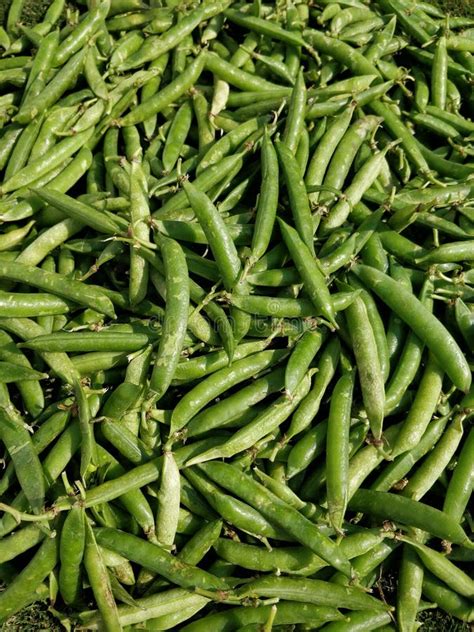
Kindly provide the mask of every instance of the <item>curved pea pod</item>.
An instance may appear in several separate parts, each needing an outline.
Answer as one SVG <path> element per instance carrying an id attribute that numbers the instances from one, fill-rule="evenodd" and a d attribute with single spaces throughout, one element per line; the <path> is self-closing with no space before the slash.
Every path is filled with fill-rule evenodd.
<path id="1" fill-rule="evenodd" d="M 178 365 L 187 329 L 190 292 L 186 259 L 181 247 L 177 242 L 161 235 L 159 240 L 165 268 L 166 280 L 166 306 L 161 337 L 153 371 L 150 382 L 151 395 L 155 401 L 162 397 L 167 390 L 174 376 L 175 371 Z"/>
<path id="2" fill-rule="evenodd" d="M 318 365 L 318 370 L 315 376 L 312 389 L 309 393 L 302 401 L 294 413 L 286 437 L 291 438 L 308 427 L 317 414 L 323 397 L 326 390 L 335 373 L 339 361 L 340 347 L 340 341 L 336 338 L 329 341 L 322 353 Z"/>
<path id="3" fill-rule="evenodd" d="M 115 312 L 112 303 L 102 292 L 99 288 L 85 284 L 75 280 L 67 279 L 62 275 L 37 268 L 16 262 L 0 261 L 0 277 L 29 284 L 51 293 L 84 305 L 88 306 L 114 318 Z"/>
<path id="4" fill-rule="evenodd" d="M 300 237 L 295 229 L 279 219 L 280 228 L 284 241 L 297 268 L 303 282 L 305 288 L 311 300 L 320 313 L 329 320 L 329 322 L 337 328 L 335 321 L 335 314 L 329 290 L 325 280 L 324 275 L 321 271 L 317 261 Z"/>
<path id="5" fill-rule="evenodd" d="M 461 298 L 457 298 L 455 304 L 455 314 L 456 322 L 460 331 L 471 351 L 474 351 L 474 316 L 470 309 L 466 305 Z"/>
<path id="6" fill-rule="evenodd" d="M 392 449 L 392 458 L 402 453 L 412 449 L 419 445 L 423 435 L 431 420 L 436 408 L 441 392 L 444 374 L 443 370 L 434 359 L 431 355 L 427 363 L 414 400 L 407 417 Z"/>
<path id="7" fill-rule="evenodd" d="M 0 252 L 2 252 L 10 250 L 21 244 L 28 234 L 35 223 L 36 222 L 32 221 L 19 228 L 3 233 L 0 237 Z"/>
<path id="8" fill-rule="evenodd" d="M 308 467 L 324 450 L 327 431 L 327 421 L 317 423 L 301 436 L 293 445 L 288 455 L 286 471 L 286 475 L 289 480 Z"/>
<path id="9" fill-rule="evenodd" d="M 439 363 L 453 382 L 461 391 L 468 392 L 471 382 L 471 372 L 465 356 L 454 339 L 442 323 L 430 312 L 425 308 L 417 298 L 387 275 L 373 268 L 357 264 L 354 268 L 355 274 L 387 305 L 404 320 L 418 337 L 426 343 Z"/>
<path id="10" fill-rule="evenodd" d="M 106 565 L 117 578 L 121 584 L 133 586 L 135 583 L 135 577 L 133 568 L 129 561 L 119 554 L 103 547 L 99 547 Z"/>
<path id="11" fill-rule="evenodd" d="M 263 605 L 253 608 L 245 608 L 241 606 L 217 613 L 208 615 L 182 628 L 183 632 L 204 632 L 210 629 L 216 632 L 224 632 L 237 626 L 239 630 L 246 630 L 249 625 L 251 630 L 260 628 L 270 621 L 279 626 L 300 624 L 318 628 L 328 622 L 342 619 L 343 615 L 335 608 L 299 602 L 294 602 L 282 600 L 278 602 L 278 606 Z"/>
<path id="12" fill-rule="evenodd" d="M 173 588 L 135 599 L 133 604 L 122 605 L 118 606 L 120 621 L 123 626 L 130 626 L 137 624 L 145 629 L 149 626 L 153 628 L 157 626 L 167 629 L 172 629 L 183 620 L 178 617 L 184 612 L 188 615 L 183 619 L 185 620 L 191 617 L 209 602 L 209 598 L 198 595 L 190 591 L 179 588 Z M 100 629 L 101 623 L 100 614 L 95 610 L 82 612 L 80 616 L 81 624 L 91 630 Z M 178 616 L 177 621 L 174 619 Z"/>
<path id="13" fill-rule="evenodd" d="M 40 186 L 44 183 L 40 179 L 52 180 L 52 176 L 56 177 L 61 175 L 52 171 L 61 165 L 79 150 L 90 137 L 92 133 L 92 129 L 77 134 L 76 136 L 67 138 L 45 152 L 43 156 L 37 158 L 21 169 L 4 182 L 0 189 L 1 191 L 6 192 L 15 191 L 16 194 L 21 194 L 25 187 L 33 185 Z M 51 172 L 51 176 L 46 175 Z M 37 194 L 35 190 L 31 190 Z"/>
<path id="14" fill-rule="evenodd" d="M 8 362 L 0 362 L 0 383 L 8 383 L 25 381 L 46 379 L 48 375 L 27 367 Z"/>
<path id="15" fill-rule="evenodd" d="M 252 240 L 252 256 L 255 261 L 261 258 L 267 250 L 271 237 L 276 215 L 279 195 L 278 186 L 279 171 L 278 166 L 278 158 L 274 147 L 267 129 L 265 129 L 261 150 L 261 169 L 262 177 L 257 209 L 254 234 Z"/>
<path id="16" fill-rule="evenodd" d="M 285 374 L 285 388 L 288 393 L 292 394 L 306 373 L 311 363 L 318 352 L 324 340 L 323 334 L 319 331 L 306 331 L 297 343 L 287 363 Z"/>
<path id="17" fill-rule="evenodd" d="M 368 632 L 371 630 L 382 629 L 386 630 L 386 626 L 392 622 L 392 616 L 387 612 L 377 612 L 355 611 L 350 613 L 345 621 L 338 622 L 338 621 L 327 624 L 324 628 L 327 632 Z M 391 626 L 388 626 L 389 631 L 393 629 Z"/>
<path id="18" fill-rule="evenodd" d="M 293 220 L 299 236 L 310 252 L 314 255 L 313 230 L 313 222 L 311 214 L 310 206 L 304 182 L 301 177 L 299 165 L 291 149 L 282 142 L 276 141 L 275 146 L 278 156 L 279 163 L 287 189 L 291 211 L 293 216 Z"/>
<path id="19" fill-rule="evenodd" d="M 349 509 L 366 513 L 380 518 L 394 521 L 424 530 L 436 537 L 465 546 L 472 549 L 474 545 L 469 539 L 459 523 L 443 512 L 423 503 L 409 499 L 393 493 L 375 491 L 359 488 L 352 497 L 348 504 Z"/>
<path id="20" fill-rule="evenodd" d="M 189 35 L 198 27 L 201 22 L 214 16 L 220 13 L 222 9 L 222 4 L 215 2 L 202 7 L 199 7 L 183 18 L 161 35 L 148 38 L 136 52 L 118 66 L 118 71 L 126 71 L 140 66 L 149 61 L 151 61 L 173 49 L 180 43 L 182 39 Z"/>
<path id="21" fill-rule="evenodd" d="M 118 119 L 119 126 L 126 126 L 133 125 L 144 122 L 152 116 L 162 111 L 181 96 L 194 85 L 201 74 L 204 68 L 207 53 L 201 52 L 187 67 L 185 72 L 179 75 L 164 88 L 160 90 L 146 101 L 136 107 L 122 118 Z"/>
<path id="22" fill-rule="evenodd" d="M 384 413 L 385 395 L 384 382 L 377 351 L 377 346 L 374 334 L 363 299 L 359 295 L 345 311 L 345 315 L 352 343 L 358 371 L 364 405 L 373 435 L 377 440 L 381 438 Z"/>
<path id="23" fill-rule="evenodd" d="M 2 538 L 0 542 L 0 564 L 4 564 L 9 561 L 14 559 L 18 556 L 39 544 L 47 535 L 42 529 L 42 528 L 32 524 L 16 530 L 14 534 Z"/>
<path id="24" fill-rule="evenodd" d="M 84 566 L 101 616 L 104 629 L 110 632 L 118 632 L 122 630 L 118 615 L 117 606 L 115 602 L 108 572 L 102 555 L 96 540 L 94 532 L 87 519 L 85 521 L 85 535 Z"/>
<path id="25" fill-rule="evenodd" d="M 474 621 L 474 610 L 471 600 L 467 600 L 450 589 L 430 573 L 426 571 L 424 574 L 422 591 L 424 595 L 429 599 L 437 604 L 444 611 L 463 621 L 470 622 Z"/>
<path id="26" fill-rule="evenodd" d="M 442 435 L 447 424 L 451 416 L 451 412 L 443 417 L 431 421 L 416 445 L 409 450 L 395 457 L 393 461 L 389 463 L 375 480 L 371 488 L 380 491 L 388 491 L 406 476 L 410 471 L 414 464 L 432 449 Z M 403 431 L 403 426 L 401 423 L 397 438 Z"/>
<path id="27" fill-rule="evenodd" d="M 45 539 L 33 557 L 0 595 L 0 621 L 4 621 L 39 597 L 31 599 L 31 595 L 38 589 L 43 581 L 55 567 L 58 559 L 58 547 L 56 538 L 53 536 Z"/>
<path id="28" fill-rule="evenodd" d="M 168 172 L 173 169 L 178 159 L 189 132 L 192 121 L 192 106 L 188 99 L 178 110 L 175 115 L 168 133 L 162 155 L 163 167 Z"/>
<path id="29" fill-rule="evenodd" d="M 286 534 L 265 519 L 259 512 L 249 505 L 234 497 L 224 493 L 219 487 L 205 477 L 200 471 L 195 468 L 186 468 L 184 472 L 186 477 L 199 492 L 206 494 L 213 509 L 227 522 L 242 531 L 250 534 L 259 539 L 271 538 L 286 539 Z"/>
<path id="30" fill-rule="evenodd" d="M 474 594 L 474 583 L 473 579 L 449 560 L 446 556 L 423 544 L 407 537 L 403 537 L 403 541 L 415 550 L 426 568 L 448 586 L 451 590 L 471 600 Z"/>
<path id="31" fill-rule="evenodd" d="M 158 511 L 156 523 L 156 536 L 161 546 L 168 548 L 173 548 L 178 526 L 180 502 L 180 475 L 179 470 L 172 452 L 166 450 L 163 455 L 163 463 L 161 475 L 160 486 L 158 493 Z"/>
<path id="32" fill-rule="evenodd" d="M 175 379 L 188 382 L 198 379 L 224 368 L 228 365 L 229 358 L 225 351 L 215 351 L 208 354 L 194 356 L 186 360 L 182 360 L 178 365 L 176 370 Z M 269 340 L 260 341 L 246 342 L 238 345 L 235 350 L 233 359 L 236 361 L 263 350 L 268 346 Z"/>
<path id="33" fill-rule="evenodd" d="M 75 53 L 82 48 L 94 33 L 100 28 L 101 24 L 108 14 L 111 4 L 110 0 L 104 0 L 95 3 L 86 16 L 80 23 L 61 43 L 56 52 L 54 60 L 54 65 L 61 66 Z"/>
<path id="34" fill-rule="evenodd" d="M 104 417 L 112 419 L 121 420 L 124 415 L 137 403 L 143 390 L 143 388 L 138 385 L 126 381 L 115 388 L 114 390 L 102 408 L 101 412 Z"/>
<path id="35" fill-rule="evenodd" d="M 246 282 L 240 279 L 241 263 L 228 226 L 208 196 L 188 182 L 184 182 L 183 187 L 190 203 L 206 236 L 222 277 L 224 286 L 228 290 L 233 290 L 238 294 L 246 295 L 248 291 Z M 238 342 L 247 332 L 250 322 L 250 317 L 243 311 L 234 308 L 232 315 L 234 336 Z"/>
<path id="36" fill-rule="evenodd" d="M 82 584 L 82 563 L 85 545 L 85 513 L 83 508 L 79 506 L 75 506 L 68 513 L 62 527 L 59 542 L 59 550 L 60 566 L 58 582 L 61 595 L 66 604 L 70 605 L 76 602 L 79 597 Z"/>
<path id="37" fill-rule="evenodd" d="M 150 238 L 150 229 L 149 225 L 150 213 L 148 194 L 148 186 L 145 173 L 138 155 L 132 157 L 130 171 L 130 205 L 131 233 L 133 238 L 146 243 Z M 139 248 L 132 244 L 130 250 L 129 293 L 130 304 L 134 305 L 145 299 L 147 294 L 149 277 L 148 262 L 142 255 Z M 126 129 L 132 130 L 135 128 L 131 127 Z"/>
<path id="38" fill-rule="evenodd" d="M 459 455 L 457 463 L 451 477 L 446 493 L 443 506 L 443 511 L 460 521 L 471 497 L 474 480 L 474 465 L 472 457 L 474 446 L 474 430 L 471 428 Z"/>
<path id="39" fill-rule="evenodd" d="M 218 427 L 231 425 L 239 425 L 242 414 L 247 421 L 251 421 L 259 412 L 257 408 L 258 403 L 272 393 L 280 391 L 284 386 L 284 368 L 278 367 L 237 392 L 207 408 L 192 419 L 187 427 L 187 438 L 205 433 Z M 250 419 L 246 418 L 251 415 Z"/>
<path id="40" fill-rule="evenodd" d="M 312 603 L 325 606 L 345 608 L 353 610 L 390 610 L 389 606 L 369 595 L 357 587 L 345 587 L 332 583 L 314 579 L 267 576 L 252 581 L 236 591 L 237 595 L 241 597 L 281 597 L 287 600 Z"/>
<path id="41" fill-rule="evenodd" d="M 102 434 L 119 453 L 134 464 L 140 464 L 150 460 L 154 455 L 153 451 L 146 446 L 135 434 L 124 425 L 123 417 L 119 422 L 111 421 L 110 419 L 106 419 L 102 422 L 101 427 Z"/>
<path id="42" fill-rule="evenodd" d="M 15 409 L 12 404 L 0 407 L 0 436 L 13 462 L 18 480 L 28 502 L 35 513 L 39 513 L 44 505 L 45 491 L 45 484 L 42 465 L 34 448 L 31 437 L 20 414 Z"/>
<path id="43" fill-rule="evenodd" d="M 355 377 L 355 373 L 351 372 L 345 372 L 335 385 L 331 398 L 327 429 L 326 449 L 327 453 L 326 460 L 326 481 L 328 512 L 330 521 L 337 532 L 341 532 L 344 516 L 346 510 L 348 497 L 349 447 L 349 439 L 352 401 Z"/>
<path id="44" fill-rule="evenodd" d="M 321 227 L 321 233 L 326 234 L 343 224 L 351 212 L 351 208 L 361 200 L 365 191 L 373 184 L 379 175 L 384 163 L 386 154 L 395 144 L 390 142 L 383 150 L 375 154 L 367 160 L 359 170 L 349 186 L 344 192 L 344 196 L 332 207 L 327 216 L 323 221 Z"/>
<path id="45" fill-rule="evenodd" d="M 97 542 L 101 545 L 119 553 L 128 559 L 137 563 L 154 572 L 158 573 L 170 581 L 183 587 L 194 588 L 198 587 L 206 590 L 214 590 L 225 589 L 227 586 L 225 581 L 212 575 L 205 571 L 180 561 L 179 564 L 172 555 L 159 547 L 127 533 L 108 528 L 95 529 Z"/>
<path id="46" fill-rule="evenodd" d="M 331 122 L 319 141 L 308 165 L 305 176 L 305 181 L 306 185 L 310 190 L 309 198 L 312 205 L 314 206 L 319 202 L 320 194 L 316 187 L 322 185 L 329 164 L 342 139 L 346 133 L 353 115 L 354 108 L 351 106 L 344 111 L 336 116 Z M 334 173 L 334 169 L 331 169 L 331 173 Z M 329 178 L 329 171 L 327 175 Z"/>

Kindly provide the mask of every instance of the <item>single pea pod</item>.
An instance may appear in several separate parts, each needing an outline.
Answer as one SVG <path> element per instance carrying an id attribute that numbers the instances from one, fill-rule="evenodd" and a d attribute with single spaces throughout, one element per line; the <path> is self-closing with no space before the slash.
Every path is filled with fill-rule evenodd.
<path id="1" fill-rule="evenodd" d="M 335 320 L 334 308 L 332 304 L 330 293 L 323 274 L 317 261 L 311 251 L 303 241 L 295 229 L 279 219 L 280 228 L 284 241 L 297 268 L 309 297 L 315 306 L 324 317 L 328 319 L 331 324 L 337 327 Z"/>
<path id="2" fill-rule="evenodd" d="M 373 435 L 378 441 L 381 437 L 384 414 L 385 395 L 384 381 L 380 365 L 376 341 L 363 299 L 359 295 L 345 311 L 345 315 L 356 361 L 364 405 Z"/>
<path id="3" fill-rule="evenodd" d="M 343 587 L 333 583 L 319 580 L 303 578 L 267 576 L 252 581 L 237 590 L 236 594 L 242 597 L 262 596 L 267 597 L 283 597 L 288 600 L 292 600 L 328 606 L 359 610 L 390 610 L 389 606 L 367 594 L 357 587 Z"/>
<path id="4" fill-rule="evenodd" d="M 288 393 L 292 394 L 306 373 L 309 367 L 320 348 L 324 340 L 323 334 L 319 331 L 307 331 L 302 336 L 297 343 L 287 363 L 285 374 L 285 388 Z"/>
<path id="5" fill-rule="evenodd" d="M 172 452 L 166 450 L 163 455 L 163 465 L 161 475 L 160 487 L 158 493 L 158 513 L 156 523 L 156 535 L 160 545 L 167 548 L 174 546 L 175 539 L 178 526 L 180 501 L 180 477 L 178 468 Z"/>
<path id="6" fill-rule="evenodd" d="M 190 292 L 189 288 L 186 258 L 180 245 L 175 241 L 163 236 L 159 236 L 159 242 L 165 268 L 166 280 L 166 306 L 159 346 L 150 383 L 150 390 L 155 401 L 161 398 L 167 390 L 173 378 L 178 365 L 187 329 Z"/>
<path id="7" fill-rule="evenodd" d="M 225 589 L 227 585 L 225 581 L 212 575 L 208 572 L 176 560 L 171 554 L 156 546 L 130 534 L 109 528 L 100 528 L 95 530 L 97 543 L 119 553 L 128 559 L 137 563 L 154 572 L 158 573 L 170 581 L 183 587 L 195 588 L 199 587 L 205 590 L 214 590 Z"/>
<path id="8" fill-rule="evenodd" d="M 17 410 L 10 403 L 0 408 L 0 436 L 14 464 L 16 475 L 24 494 L 34 512 L 39 513 L 43 508 L 45 497 L 45 485 L 42 465 L 34 448 L 31 437 L 22 418 Z"/>
<path id="9" fill-rule="evenodd" d="M 75 506 L 68 513 L 62 527 L 59 542 L 59 549 L 60 567 L 58 580 L 61 596 L 67 605 L 71 605 L 77 602 L 80 595 L 82 584 L 82 563 L 84 554 L 86 533 L 85 528 L 85 513 L 83 508 L 79 506 Z"/>
<path id="10" fill-rule="evenodd" d="M 337 532 L 341 531 L 348 498 L 349 447 L 349 439 L 351 415 L 352 397 L 354 386 L 355 376 L 353 371 L 344 373 L 335 385 L 331 399 L 327 428 L 326 450 L 327 454 L 326 461 L 326 481 L 328 512 L 330 521 Z"/>
<path id="11" fill-rule="evenodd" d="M 116 602 L 114 598 L 109 576 L 105 562 L 96 540 L 94 532 L 87 519 L 85 521 L 85 535 L 84 566 L 100 613 L 102 618 L 104 629 L 110 632 L 119 632 L 122 628 L 119 619 Z"/>
<path id="12" fill-rule="evenodd" d="M 436 537 L 465 546 L 470 549 L 474 548 L 473 544 L 457 521 L 441 511 L 423 503 L 409 499 L 393 493 L 381 492 L 359 488 L 349 502 L 349 509 L 366 513 L 373 516 L 397 522 L 424 530 Z"/>

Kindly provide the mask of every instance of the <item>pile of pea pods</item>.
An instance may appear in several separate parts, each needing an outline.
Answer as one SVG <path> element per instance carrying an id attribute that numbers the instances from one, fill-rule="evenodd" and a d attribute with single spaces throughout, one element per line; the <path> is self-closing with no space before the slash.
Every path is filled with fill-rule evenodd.
<path id="1" fill-rule="evenodd" d="M 474 20 L 447 15 L 419 0 L 254 0 L 250 3 L 226 0 L 90 0 L 72 7 L 52 0 L 41 24 L 22 26 L 23 0 L 13 0 L 0 34 L 0 440 L 2 444 L 0 486 L 0 623 L 34 602 L 43 601 L 68 630 L 182 630 L 186 632 L 323 630 L 327 632 L 416 631 L 427 610 L 437 608 L 466 623 L 474 621 L 473 540 L 469 504 L 474 478 L 474 391 L 471 387 L 474 343 L 474 32 Z M 384 593 L 384 575 L 396 577 L 396 595 Z"/>

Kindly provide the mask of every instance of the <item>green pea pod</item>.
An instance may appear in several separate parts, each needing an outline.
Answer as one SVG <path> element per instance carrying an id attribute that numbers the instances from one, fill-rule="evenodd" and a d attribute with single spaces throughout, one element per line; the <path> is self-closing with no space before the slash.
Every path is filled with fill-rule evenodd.
<path id="1" fill-rule="evenodd" d="M 42 465 L 34 449 L 30 434 L 26 428 L 23 420 L 12 404 L 0 408 L 1 423 L 0 428 L 0 435 L 13 462 L 18 480 L 25 495 L 34 512 L 39 513 L 44 505 L 45 487 Z"/>
<path id="2" fill-rule="evenodd" d="M 351 565 L 335 544 L 328 537 L 321 534 L 315 525 L 297 511 L 279 499 L 264 487 L 231 465 L 217 462 L 208 462 L 200 466 L 211 478 L 256 508 L 266 517 L 285 530 L 299 541 L 347 576 L 351 577 Z"/>
<path id="3" fill-rule="evenodd" d="M 371 596 L 366 594 L 357 587 L 342 587 L 332 583 L 314 579 L 267 576 L 252 581 L 236 591 L 239 596 L 248 596 L 283 597 L 288 600 L 302 601 L 319 605 L 347 608 L 357 610 L 390 610 L 389 606 Z"/>
<path id="4" fill-rule="evenodd" d="M 114 598 L 106 565 L 97 543 L 94 533 L 89 523 L 86 518 L 85 523 L 85 535 L 84 566 L 100 613 L 102 618 L 104 629 L 110 632 L 117 632 L 123 629 L 119 620 L 117 608 Z"/>
<path id="5" fill-rule="evenodd" d="M 98 543 L 119 553 L 132 561 L 138 563 L 152 571 L 159 573 L 164 577 L 173 582 L 184 587 L 201 588 L 208 590 L 225 588 L 227 583 L 205 571 L 182 562 L 176 564 L 173 556 L 157 546 L 147 542 L 127 533 L 107 528 L 96 529 L 96 538 Z"/>
<path id="6" fill-rule="evenodd" d="M 203 434 L 217 427 L 232 425 L 239 419 L 240 415 L 244 415 L 255 412 L 254 418 L 258 413 L 255 407 L 259 402 L 270 394 L 278 391 L 284 387 L 284 372 L 283 368 L 279 367 L 266 375 L 256 380 L 247 386 L 242 388 L 236 393 L 207 408 L 193 418 L 187 427 L 187 437 Z"/>
<path id="7" fill-rule="evenodd" d="M 445 469 L 458 447 L 463 435 L 463 422 L 466 414 L 462 412 L 456 415 L 448 428 L 444 431 L 443 435 L 428 457 L 423 462 L 421 466 L 412 475 L 407 485 L 403 490 L 402 494 L 415 500 L 419 500 L 428 492 Z"/>
<path id="8" fill-rule="evenodd" d="M 9 561 L 14 559 L 18 556 L 39 544 L 47 535 L 41 528 L 33 524 L 19 529 L 11 535 L 3 538 L 0 542 L 0 563 L 4 564 Z"/>
<path id="9" fill-rule="evenodd" d="M 309 331 L 304 333 L 296 345 L 287 363 L 285 375 L 285 388 L 288 393 L 292 394 L 306 373 L 310 365 L 320 348 L 324 339 L 320 331 Z"/>
<path id="10" fill-rule="evenodd" d="M 282 142 L 296 155 L 297 146 L 304 128 L 304 121 L 306 106 L 307 93 L 302 70 L 300 69 L 296 76 L 296 80 L 291 95 L 287 120 L 284 132 L 283 131 Z"/>
<path id="11" fill-rule="evenodd" d="M 327 430 L 326 448 L 327 454 L 326 483 L 329 520 L 337 532 L 341 531 L 347 504 L 348 475 L 349 467 L 349 436 L 351 416 L 352 396 L 355 378 L 354 371 L 343 375 L 335 385 L 331 399 Z"/>
<path id="12" fill-rule="evenodd" d="M 305 288 L 316 309 L 333 324 L 335 325 L 335 317 L 334 308 L 332 304 L 331 297 L 324 278 L 317 261 L 313 256 L 310 250 L 299 236 L 296 230 L 281 220 L 279 220 L 280 229 L 285 243 L 291 255 L 301 277 Z"/>
<path id="13" fill-rule="evenodd" d="M 426 531 L 434 536 L 465 546 L 472 549 L 473 545 L 459 523 L 443 512 L 425 504 L 393 493 L 375 491 L 359 488 L 349 502 L 349 509 L 363 512 L 379 517 L 415 527 Z"/>
<path id="14" fill-rule="evenodd" d="M 402 540 L 415 550 L 426 568 L 443 582 L 450 588 L 458 594 L 471 599 L 474 593 L 474 581 L 465 572 L 460 569 L 442 554 L 423 544 L 405 536 Z"/>
<path id="15" fill-rule="evenodd" d="M 104 405 L 101 412 L 103 416 L 112 419 L 120 420 L 138 401 L 143 390 L 141 386 L 126 381 L 116 387 Z"/>
<path id="16" fill-rule="evenodd" d="M 271 351 L 261 351 L 241 360 L 235 362 L 229 367 L 224 368 L 214 373 L 194 387 L 179 401 L 172 414 L 170 432 L 174 432 L 182 428 L 208 403 L 220 394 L 233 386 L 253 376 L 262 370 L 280 361 L 286 354 L 285 350 L 273 350 Z"/>
<path id="17" fill-rule="evenodd" d="M 439 363 L 456 386 L 466 393 L 469 389 L 471 378 L 471 373 L 464 355 L 451 335 L 440 321 L 423 306 L 418 299 L 392 279 L 383 273 L 367 266 L 358 265 L 354 269 L 355 274 L 410 326 L 416 335 L 426 343 Z"/>
<path id="18" fill-rule="evenodd" d="M 83 67 L 85 56 L 87 52 L 87 47 L 84 48 L 73 55 L 44 88 L 31 102 L 24 103 L 15 117 L 16 121 L 21 124 L 26 124 L 33 120 L 39 113 L 43 112 L 57 102 L 60 97 L 71 87 L 75 84 L 80 73 Z"/>
<path id="19" fill-rule="evenodd" d="M 257 510 L 256 510 L 248 504 L 234 497 L 224 493 L 220 488 L 207 478 L 196 468 L 187 468 L 184 473 L 186 477 L 198 491 L 207 496 L 212 495 L 209 499 L 212 507 L 225 521 L 242 531 L 265 541 L 267 537 L 286 540 L 287 537 L 282 530 L 272 524 Z"/>
<path id="20" fill-rule="evenodd" d="M 143 122 L 164 109 L 176 100 L 192 87 L 202 73 L 205 63 L 206 57 L 206 53 L 202 52 L 186 69 L 186 71 L 180 75 L 157 93 L 141 104 L 136 107 L 124 117 L 118 120 L 120 126 L 128 126 Z"/>
<path id="21" fill-rule="evenodd" d="M 166 450 L 163 455 L 163 463 L 161 475 L 160 488 L 158 492 L 158 513 L 156 523 L 156 535 L 159 542 L 162 546 L 172 548 L 174 545 L 178 524 L 180 500 L 180 481 L 179 470 L 177 466 L 172 452 Z"/>
<path id="22" fill-rule="evenodd" d="M 189 564 L 197 565 L 211 548 L 212 548 L 218 539 L 221 533 L 223 524 L 221 520 L 214 520 L 204 525 L 195 535 L 191 537 L 181 550 L 178 555 L 179 558 Z"/>
<path id="23" fill-rule="evenodd" d="M 275 146 L 278 156 L 279 163 L 287 189 L 291 210 L 293 217 L 294 223 L 300 238 L 310 252 L 314 255 L 313 230 L 313 224 L 309 202 L 304 183 L 300 175 L 300 170 L 295 157 L 289 148 L 282 142 L 276 141 Z"/>
<path id="24" fill-rule="evenodd" d="M 252 240 L 252 256 L 255 261 L 261 258 L 267 250 L 271 237 L 276 215 L 278 200 L 278 160 L 276 152 L 267 129 L 265 129 L 261 150 L 261 168 L 262 178 L 257 210 L 255 221 L 255 228 Z"/>
<path id="25" fill-rule="evenodd" d="M 182 249 L 177 242 L 162 236 L 159 238 L 166 274 L 166 292 L 167 302 L 164 319 L 161 339 L 150 383 L 150 389 L 153 394 L 153 399 L 159 399 L 165 393 L 171 382 L 178 364 L 183 345 L 187 327 L 189 300 L 189 286 L 186 281 L 188 274 L 186 260 Z"/>
<path id="26" fill-rule="evenodd" d="M 213 448 L 193 458 L 186 464 L 187 466 L 211 460 L 225 457 L 229 458 L 245 450 L 250 448 L 259 440 L 266 436 L 277 428 L 285 421 L 301 400 L 309 391 L 311 380 L 311 371 L 303 377 L 291 397 L 285 394 L 278 399 L 266 410 L 243 428 L 237 431 L 231 438 L 227 439 L 224 445 Z"/>
<path id="27" fill-rule="evenodd" d="M 443 506 L 443 511 L 455 518 L 461 520 L 462 516 L 471 496 L 472 484 L 474 476 L 474 471 L 472 459 L 472 452 L 474 440 L 474 432 L 472 427 L 460 452 L 456 466 L 452 474 L 446 493 Z"/>
<path id="28" fill-rule="evenodd" d="M 150 237 L 149 221 L 150 217 L 150 213 L 148 195 L 148 187 L 145 173 L 138 155 L 134 155 L 131 161 L 130 176 L 130 215 L 132 223 L 132 227 L 131 231 L 134 238 L 143 242 L 149 241 Z M 148 263 L 141 253 L 139 248 L 133 243 L 130 248 L 129 298 L 132 305 L 139 303 L 146 298 L 149 277 L 148 270 Z M 135 129 L 132 127 L 125 129 Z"/>
<path id="29" fill-rule="evenodd" d="M 69 511 L 61 530 L 59 545 L 60 568 L 58 580 L 60 593 L 67 606 L 73 604 L 78 601 L 82 585 L 82 564 L 84 552 L 86 532 L 85 529 L 85 513 L 82 507 L 76 506 Z"/>
<path id="30" fill-rule="evenodd" d="M 373 330 L 367 314 L 367 310 L 362 297 L 357 297 L 345 312 L 346 319 L 349 330 L 358 371 L 364 405 L 373 435 L 378 441 L 381 437 L 384 413 L 385 395 L 384 382 L 377 351 L 377 346 Z"/>
<path id="31" fill-rule="evenodd" d="M 174 167 L 178 159 L 189 132 L 192 121 L 192 108 L 189 99 L 181 106 L 174 117 L 168 133 L 162 156 L 163 166 L 166 171 L 171 171 Z"/>
<path id="32" fill-rule="evenodd" d="M 58 559 L 58 551 L 57 540 L 53 537 L 47 537 L 30 561 L 23 568 L 20 572 L 0 595 L 0 620 L 4 621 L 18 612 L 37 598 L 36 596 L 31 600 L 31 596 L 39 587 L 43 581 L 55 567 Z"/>

